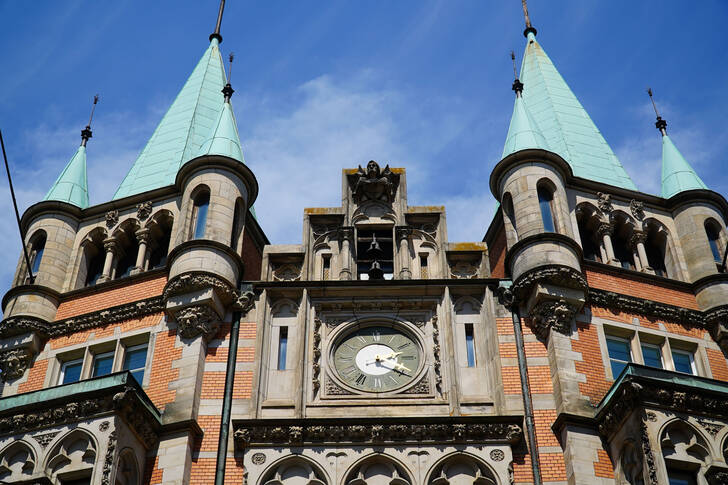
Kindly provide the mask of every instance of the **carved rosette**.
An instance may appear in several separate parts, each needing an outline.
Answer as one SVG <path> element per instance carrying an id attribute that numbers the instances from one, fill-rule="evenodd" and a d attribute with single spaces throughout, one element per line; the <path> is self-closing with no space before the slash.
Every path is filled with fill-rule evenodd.
<path id="1" fill-rule="evenodd" d="M 189 339 L 202 335 L 206 340 L 212 337 L 217 331 L 219 320 L 217 313 L 210 307 L 206 305 L 191 305 L 183 308 L 175 313 L 175 317 L 181 337 Z"/>
<path id="2" fill-rule="evenodd" d="M 4 382 L 15 380 L 21 378 L 30 365 L 33 356 L 29 348 L 16 348 L 18 349 L 7 350 L 0 353 L 0 379 Z"/>
<path id="3" fill-rule="evenodd" d="M 563 299 L 543 301 L 537 304 L 531 309 L 530 314 L 533 329 L 537 336 L 543 339 L 547 338 L 550 330 L 554 330 L 568 336 L 571 332 L 571 322 L 578 308 Z"/>

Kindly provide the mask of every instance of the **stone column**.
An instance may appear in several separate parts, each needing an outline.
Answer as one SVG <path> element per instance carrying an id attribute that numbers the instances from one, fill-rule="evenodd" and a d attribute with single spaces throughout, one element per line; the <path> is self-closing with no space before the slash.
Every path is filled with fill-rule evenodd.
<path id="1" fill-rule="evenodd" d="M 606 252 L 607 258 L 607 263 L 612 265 L 619 266 L 619 263 L 616 259 L 611 239 L 611 235 L 614 230 L 614 224 L 605 222 L 599 224 L 597 231 L 601 237 Z"/>
<path id="2" fill-rule="evenodd" d="M 407 280 L 412 279 L 412 274 L 410 268 L 409 246 L 409 242 L 412 232 L 412 228 L 408 226 L 397 226 L 395 229 L 395 237 L 398 242 L 401 268 L 399 274 L 399 279 Z"/>
<path id="3" fill-rule="evenodd" d="M 636 251 L 641 268 L 640 270 L 654 274 L 654 270 L 650 268 L 644 244 L 648 235 L 642 231 L 635 231 L 632 235 L 630 240 L 630 244 L 635 251 Z"/>
<path id="4" fill-rule="evenodd" d="M 103 241 L 105 252 L 105 259 L 102 274 L 99 280 L 100 284 L 102 282 L 108 281 L 112 278 L 112 274 L 114 259 L 118 252 L 118 244 L 116 240 L 112 238 L 108 238 Z"/>
<path id="5" fill-rule="evenodd" d="M 339 275 L 339 280 L 352 280 L 352 273 L 350 265 L 352 257 L 350 244 L 354 236 L 354 228 L 350 226 L 343 226 L 338 229 L 338 238 L 341 244 L 340 258 L 341 260 L 341 267 Z"/>
<path id="6" fill-rule="evenodd" d="M 147 254 L 148 246 L 149 242 L 150 232 L 149 228 L 144 228 L 134 232 L 138 242 L 138 250 L 136 263 L 134 268 L 132 269 L 131 274 L 136 274 L 145 271 L 145 262 Z"/>

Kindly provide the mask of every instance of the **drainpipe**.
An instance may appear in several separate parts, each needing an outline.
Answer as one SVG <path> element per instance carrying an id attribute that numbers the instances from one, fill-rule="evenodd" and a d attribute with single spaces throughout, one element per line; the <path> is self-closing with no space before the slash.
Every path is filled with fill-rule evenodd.
<path id="1" fill-rule="evenodd" d="M 226 462 L 228 447 L 228 440 L 230 425 L 231 409 L 239 335 L 240 323 L 241 318 L 252 308 L 254 301 L 254 296 L 249 285 L 245 285 L 240 292 L 241 296 L 234 306 L 235 310 L 232 315 L 232 322 L 227 362 L 222 411 L 220 425 L 215 480 L 215 485 L 224 485 Z"/>
<path id="2" fill-rule="evenodd" d="M 528 378 L 525 349 L 520 317 L 518 309 L 518 304 L 515 300 L 510 304 L 515 336 L 518 363 L 525 414 L 525 421 L 529 452 L 534 480 L 534 485 L 542 485 L 542 480 L 538 458 L 534 416 L 532 400 Z"/>

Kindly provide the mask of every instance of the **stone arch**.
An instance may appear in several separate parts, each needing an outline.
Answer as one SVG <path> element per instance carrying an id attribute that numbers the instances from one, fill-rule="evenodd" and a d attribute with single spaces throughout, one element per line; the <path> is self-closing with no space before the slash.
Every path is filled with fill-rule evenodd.
<path id="1" fill-rule="evenodd" d="M 141 474 L 136 455 L 131 448 L 126 448 L 120 452 L 116 468 L 115 485 L 139 485 Z"/>
<path id="2" fill-rule="evenodd" d="M 136 234 L 140 227 L 139 222 L 133 218 L 129 218 L 122 222 L 112 234 L 112 238 L 116 244 L 116 255 L 114 259 L 114 266 L 110 275 L 112 279 L 128 276 L 134 271 L 137 260 L 139 245 Z"/>
<path id="3" fill-rule="evenodd" d="M 674 244 L 670 233 L 666 226 L 655 218 L 649 218 L 644 220 L 642 224 L 645 235 L 645 248 L 649 266 L 657 275 L 668 277 L 675 279 L 682 279 Z"/>
<path id="4" fill-rule="evenodd" d="M 273 463 L 262 475 L 258 485 L 327 485 L 330 483 L 324 471 L 315 463 L 312 460 L 300 455 L 285 457 Z"/>
<path id="5" fill-rule="evenodd" d="M 514 244 L 519 240 L 512 195 L 507 191 L 502 197 L 501 207 L 504 217 L 504 223 L 506 236 L 509 246 Z"/>
<path id="6" fill-rule="evenodd" d="M 82 239 L 78 249 L 75 267 L 75 274 L 73 288 L 78 288 L 95 285 L 102 274 L 105 255 L 104 242 L 108 237 L 107 231 L 102 227 L 96 227 L 88 232 Z"/>
<path id="7" fill-rule="evenodd" d="M 341 485 L 408 485 L 412 484 L 412 474 L 405 464 L 388 455 L 380 453 L 375 453 L 358 460 L 344 475 L 344 480 Z"/>
<path id="8" fill-rule="evenodd" d="M 88 432 L 80 428 L 76 428 L 68 433 L 58 440 L 46 457 L 45 470 L 47 476 L 54 480 L 57 480 L 69 474 L 77 475 L 81 473 L 91 478 L 98 456 L 98 445 L 96 439 Z"/>
<path id="9" fill-rule="evenodd" d="M 477 299 L 471 296 L 466 295 L 460 297 L 454 302 L 453 307 L 455 313 L 464 314 L 469 314 L 476 315 L 480 314 L 482 303 Z"/>
<path id="10" fill-rule="evenodd" d="M 364 222 L 373 224 L 380 223 L 396 223 L 396 215 L 392 209 L 391 205 L 381 201 L 370 200 L 359 205 L 352 215 L 352 225 Z"/>
<path id="11" fill-rule="evenodd" d="M 610 224 L 612 228 L 612 233 L 611 237 L 615 258 L 623 268 L 634 270 L 638 268 L 636 262 L 638 257 L 631 243 L 631 239 L 636 229 L 636 225 L 633 217 L 620 210 L 615 210 L 610 213 Z"/>
<path id="12" fill-rule="evenodd" d="M 271 315 L 274 317 L 297 317 L 299 307 L 298 303 L 293 300 L 287 298 L 283 298 L 275 301 L 271 306 Z"/>
<path id="13" fill-rule="evenodd" d="M 698 469 L 712 461 L 710 447 L 706 438 L 698 429 L 686 421 L 679 418 L 675 418 L 664 425 L 659 435 L 659 442 L 662 456 L 667 469 L 673 468 L 686 469 Z"/>
<path id="14" fill-rule="evenodd" d="M 719 272 L 723 272 L 726 270 L 722 266 L 725 249 L 728 244 L 728 239 L 722 225 L 713 217 L 707 217 L 703 224 L 710 250 Z"/>
<path id="15" fill-rule="evenodd" d="M 34 474 L 37 461 L 36 455 L 32 446 L 24 441 L 20 440 L 12 443 L 0 452 L 0 479 L 5 483 L 12 483 L 27 480 Z"/>
<path id="16" fill-rule="evenodd" d="M 442 458 L 432 466 L 427 475 L 426 485 L 498 485 L 498 481 L 495 473 L 485 462 L 471 454 L 463 452 L 455 452 Z"/>
<path id="17" fill-rule="evenodd" d="M 600 227 L 607 222 L 602 219 L 599 211 L 596 206 L 589 202 L 581 202 L 576 207 L 575 212 L 580 241 L 585 259 L 604 263 L 608 263 L 607 255 L 601 239 Z"/>
<path id="18" fill-rule="evenodd" d="M 174 223 L 174 217 L 171 211 L 163 209 L 156 212 L 146 223 L 144 229 L 148 230 L 147 236 L 148 238 L 144 268 L 146 270 L 160 268 L 166 266 L 168 253 L 170 248 L 172 234 Z"/>

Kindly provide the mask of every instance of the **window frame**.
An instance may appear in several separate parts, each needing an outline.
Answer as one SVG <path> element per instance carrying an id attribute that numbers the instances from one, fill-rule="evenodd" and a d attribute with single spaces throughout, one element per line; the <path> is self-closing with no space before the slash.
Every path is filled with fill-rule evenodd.
<path id="1" fill-rule="evenodd" d="M 142 381 L 137 383 L 142 386 L 147 375 L 147 368 L 149 361 L 149 356 L 150 344 L 148 339 L 146 342 L 137 344 L 126 344 L 122 341 L 119 341 L 123 348 L 123 354 L 121 358 L 120 370 L 127 371 L 133 374 L 135 371 L 142 370 Z M 142 349 L 140 348 L 145 348 L 146 351 L 145 356 L 144 365 L 140 368 L 130 369 L 126 369 L 128 357 L 130 353 Z"/>
<path id="2" fill-rule="evenodd" d="M 84 357 L 83 356 L 79 357 L 60 361 L 60 369 L 56 385 L 60 385 L 69 384 L 82 381 L 83 380 L 83 375 Z M 69 382 L 64 382 L 67 368 L 68 367 L 76 364 L 80 364 L 80 369 L 79 376 L 78 380 L 73 381 Z"/>
<path id="3" fill-rule="evenodd" d="M 204 239 L 206 234 L 207 221 L 211 202 L 211 190 L 206 186 L 204 185 L 196 188 L 191 197 L 192 204 L 190 222 L 190 240 L 195 240 Z M 200 208 L 202 207 L 206 208 L 203 213 L 202 224 L 200 224 Z M 207 200 L 203 204 L 202 200 L 203 198 Z"/>
<path id="4" fill-rule="evenodd" d="M 558 227 L 555 212 L 554 202 L 556 191 L 549 182 L 544 181 L 540 181 L 537 185 L 537 200 L 538 200 L 542 223 L 544 232 L 554 233 L 558 233 Z M 550 223 L 551 230 L 547 226 L 547 219 Z M 548 218 L 545 212 L 545 208 L 548 208 Z M 543 197 L 548 195 L 548 198 Z"/>
<path id="5" fill-rule="evenodd" d="M 277 361 L 276 370 L 281 371 L 287 370 L 287 362 L 288 348 L 289 334 L 287 325 L 280 325 L 278 331 L 277 356 L 276 363 Z"/>
<path id="6" fill-rule="evenodd" d="M 116 353 L 115 349 L 110 351 L 93 353 L 93 357 L 91 363 L 90 374 L 89 378 L 100 377 L 107 374 L 101 374 L 97 375 L 95 374 L 96 370 L 95 365 L 98 359 L 111 357 L 111 369 L 109 374 L 114 372 L 114 366 L 116 358 Z"/>
<path id="7" fill-rule="evenodd" d="M 671 348 L 671 355 L 673 362 L 673 371 L 689 375 L 697 376 L 697 369 L 695 361 L 695 352 L 681 348 Z M 687 355 L 689 359 L 690 363 L 691 371 L 690 373 L 686 373 L 680 370 L 678 370 L 675 364 L 675 354 Z"/>
<path id="8" fill-rule="evenodd" d="M 466 350 L 466 367 L 471 368 L 477 367 L 477 355 L 474 331 L 476 326 L 472 323 L 465 323 L 464 326 L 465 346 Z"/>
<path id="9" fill-rule="evenodd" d="M 625 337 L 607 333 L 605 333 L 606 350 L 610 368 L 614 381 L 618 378 L 622 371 L 616 375 L 615 375 L 614 369 L 612 365 L 612 360 L 624 363 L 622 370 L 629 364 L 635 362 L 635 357 L 634 352 L 632 348 L 632 337 Z M 626 344 L 629 352 L 629 361 L 623 361 L 612 357 L 609 352 L 609 339 L 617 341 L 621 341 Z"/>
<path id="10" fill-rule="evenodd" d="M 654 368 L 665 369 L 665 359 L 663 353 L 662 345 L 658 344 L 659 343 L 644 342 L 640 340 L 640 348 L 642 355 L 642 365 Z M 649 365 L 645 363 L 644 351 L 645 347 L 650 348 L 657 350 L 660 362 L 660 366 L 656 367 Z"/>

